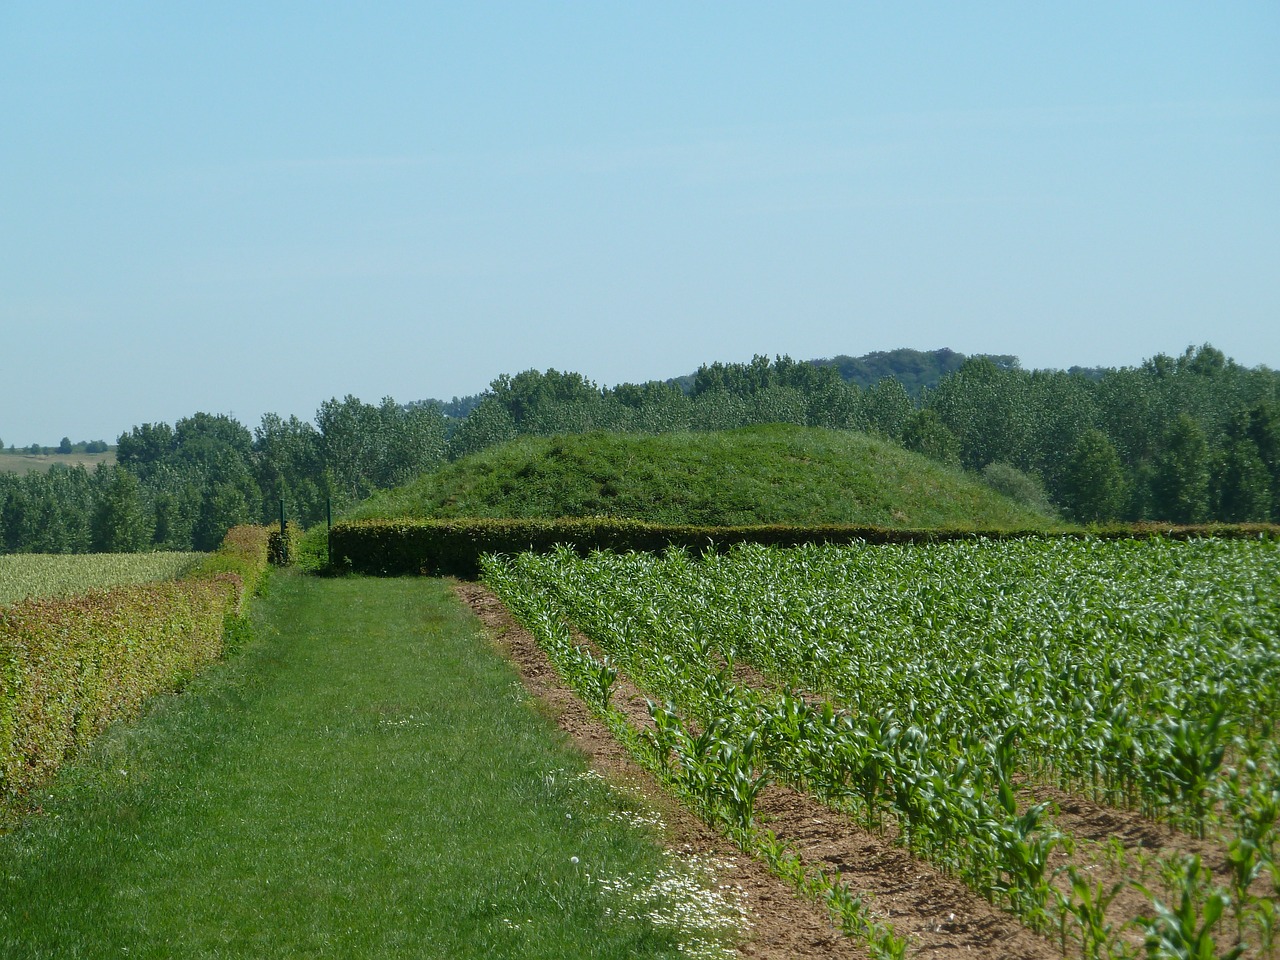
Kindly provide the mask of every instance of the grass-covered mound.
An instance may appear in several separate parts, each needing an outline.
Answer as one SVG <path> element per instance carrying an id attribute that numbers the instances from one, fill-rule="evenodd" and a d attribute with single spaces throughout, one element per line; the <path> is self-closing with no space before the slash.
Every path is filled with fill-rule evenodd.
<path id="1" fill-rule="evenodd" d="M 650 435 L 592 433 L 581 435 L 522 438 L 457 461 L 395 490 L 380 492 L 353 512 L 352 517 L 622 517 L 658 523 L 709 525 L 800 524 L 845 524 L 899 528 L 1023 528 L 1048 526 L 1050 519 L 1001 495 L 974 478 L 891 444 L 859 433 L 771 424 L 729 431 Z"/>

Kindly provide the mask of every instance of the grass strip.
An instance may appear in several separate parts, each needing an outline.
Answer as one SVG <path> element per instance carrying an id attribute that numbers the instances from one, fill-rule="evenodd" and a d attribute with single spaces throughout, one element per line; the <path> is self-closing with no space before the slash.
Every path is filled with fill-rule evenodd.
<path id="1" fill-rule="evenodd" d="M 313 579 L 282 573 L 254 611 L 256 636 L 239 655 L 196 679 L 183 695 L 158 698 L 141 722 L 108 730 L 83 763 L 71 764 L 37 799 L 45 809 L 0 838 L 0 957 L 18 958 L 585 957 L 675 956 L 686 932 L 609 903 L 606 879 L 657 876 L 665 861 L 651 838 L 626 822 L 627 800 L 584 773 L 583 761 L 558 743 L 548 722 L 530 709 L 511 669 L 480 640 L 480 626 L 438 580 Z"/>

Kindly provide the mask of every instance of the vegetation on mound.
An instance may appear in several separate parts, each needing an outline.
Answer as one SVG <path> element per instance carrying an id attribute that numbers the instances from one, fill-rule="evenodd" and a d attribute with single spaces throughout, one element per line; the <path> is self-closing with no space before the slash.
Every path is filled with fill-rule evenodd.
<path id="1" fill-rule="evenodd" d="M 399 488 L 377 494 L 350 515 L 354 517 L 621 517 L 660 523 L 719 525 L 839 523 L 897 528 L 1044 528 L 1053 522 L 1046 514 L 1002 496 L 980 481 L 897 446 L 860 433 L 778 425 L 724 431 L 652 435 L 598 433 L 555 437 L 524 437 L 455 462 Z"/>

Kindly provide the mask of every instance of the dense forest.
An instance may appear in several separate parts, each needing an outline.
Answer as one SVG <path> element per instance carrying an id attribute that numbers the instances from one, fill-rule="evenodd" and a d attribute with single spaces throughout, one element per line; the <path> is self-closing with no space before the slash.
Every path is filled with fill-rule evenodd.
<path id="1" fill-rule="evenodd" d="M 1047 504 L 1069 520 L 1280 521 L 1280 374 L 1265 367 L 1245 368 L 1208 344 L 1177 356 L 1157 355 L 1136 367 L 1059 371 L 1022 370 L 1015 358 L 904 351 L 806 362 L 758 356 L 748 364 L 706 364 L 688 378 L 602 388 L 580 374 L 553 370 L 499 376 L 479 397 L 402 405 L 389 398 L 375 405 L 350 396 L 322 404 L 312 422 L 268 413 L 253 430 L 227 416 L 198 413 L 177 422 L 139 425 L 118 437 L 115 467 L 54 467 L 44 474 L 0 474 L 0 551 L 65 552 L 212 548 L 233 523 L 276 521 L 283 499 L 288 516 L 307 526 L 324 520 L 328 503 L 337 514 L 370 495 L 446 463 L 518 436 L 597 431 L 648 432 L 716 430 L 769 422 L 866 431 L 983 478 L 1023 502 Z"/>

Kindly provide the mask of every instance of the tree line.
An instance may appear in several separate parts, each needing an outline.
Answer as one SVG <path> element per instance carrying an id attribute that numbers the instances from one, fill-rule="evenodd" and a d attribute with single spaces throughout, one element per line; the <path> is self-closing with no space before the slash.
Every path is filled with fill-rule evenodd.
<path id="1" fill-rule="evenodd" d="M 252 432 L 232 417 L 201 412 L 176 422 L 136 425 L 117 439 L 116 464 L 89 469 L 55 464 L 45 473 L 0 473 L 0 550 L 7 552 L 129 552 L 149 549 L 212 550 L 231 526 L 243 523 L 269 523 L 278 518 L 282 499 L 288 518 L 309 526 L 324 520 L 330 503 L 338 512 L 377 489 L 396 485 L 445 461 L 448 420 L 437 403 L 404 407 L 389 398 L 374 406 L 350 396 L 322 403 L 313 423 L 269 413 Z"/>
<path id="2" fill-rule="evenodd" d="M 1028 502 L 1039 502 L 1078 522 L 1154 520 L 1182 523 L 1280 521 L 1280 372 L 1238 365 L 1209 344 L 1174 356 L 1160 354 L 1136 367 L 1026 372 L 1010 357 L 968 357 L 933 388 L 920 387 L 914 397 L 898 377 L 883 377 L 866 389 L 841 376 L 839 364 L 757 356 L 749 364 L 706 364 L 685 384 L 654 382 L 602 390 L 578 374 L 534 371 L 497 379 L 451 437 L 451 449 L 461 454 L 526 433 L 542 434 L 596 430 L 648 431 L 715 429 L 778 422 L 871 432 L 942 462 L 980 474 L 995 487 Z"/>
<path id="3" fill-rule="evenodd" d="M 53 467 L 48 474 L 0 474 L 0 546 L 7 551 L 73 552 L 160 549 L 211 549 L 234 523 L 277 520 L 282 499 L 289 517 L 308 527 L 370 495 L 445 463 L 520 436 L 601 431 L 642 432 L 713 430 L 776 422 L 870 432 L 954 467 L 978 473 L 998 489 L 1081 522 L 1116 520 L 1280 522 L 1280 374 L 1265 367 L 1245 368 L 1206 344 L 1177 356 L 1158 355 L 1136 367 L 1059 371 L 1024 371 L 1012 357 L 967 357 L 929 386 L 888 375 L 865 387 L 841 374 L 849 365 L 757 356 L 749 363 L 705 364 L 690 378 L 602 388 L 579 373 L 532 370 L 496 378 L 481 396 L 453 402 L 452 417 L 441 402 L 367 404 L 352 396 L 322 404 L 312 422 L 268 413 L 253 432 L 229 416 L 198 413 L 174 424 L 143 424 L 118 437 L 115 467 Z"/>

